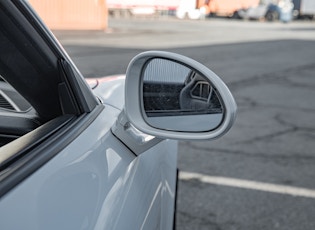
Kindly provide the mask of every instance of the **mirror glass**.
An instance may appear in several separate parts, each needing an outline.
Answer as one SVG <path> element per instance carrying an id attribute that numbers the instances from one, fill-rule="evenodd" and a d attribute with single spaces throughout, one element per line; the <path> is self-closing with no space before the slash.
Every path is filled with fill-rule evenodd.
<path id="1" fill-rule="evenodd" d="M 207 77 L 203 76 L 193 69 L 179 63 L 167 59 L 155 58 L 148 61 L 143 73 L 143 104 L 146 122 L 156 128 L 175 131 L 187 131 L 194 132 L 209 131 L 214 129 L 219 126 L 223 119 L 224 109 L 216 92 L 209 81 Z"/>

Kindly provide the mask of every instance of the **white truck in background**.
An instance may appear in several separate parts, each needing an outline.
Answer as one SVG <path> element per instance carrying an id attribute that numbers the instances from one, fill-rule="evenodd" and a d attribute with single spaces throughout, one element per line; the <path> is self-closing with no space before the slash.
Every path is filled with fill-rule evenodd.
<path id="1" fill-rule="evenodd" d="M 139 15 L 156 15 L 171 14 L 175 14 L 175 12 L 179 5 L 180 1 L 181 0 L 107 0 L 107 4 L 108 10 L 110 16 L 119 17 L 127 17 Z"/>
<path id="2" fill-rule="evenodd" d="M 293 14 L 295 18 L 305 18 L 314 19 L 315 17 L 315 0 L 293 0 L 294 7 Z"/>
<path id="3" fill-rule="evenodd" d="M 179 8 L 177 9 L 176 16 L 181 19 L 187 18 L 194 19 L 200 19 L 210 15 L 214 15 L 228 17 L 233 17 L 237 16 L 238 11 L 242 9 L 248 9 L 246 8 L 257 6 L 260 0 L 181 0 Z"/>

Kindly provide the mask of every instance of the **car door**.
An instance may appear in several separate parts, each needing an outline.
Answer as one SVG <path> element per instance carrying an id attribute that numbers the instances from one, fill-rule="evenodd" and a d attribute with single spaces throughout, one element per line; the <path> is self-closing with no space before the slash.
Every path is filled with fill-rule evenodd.
<path id="1" fill-rule="evenodd" d="M 141 53 L 132 59 L 126 73 L 126 78 L 104 80 L 92 91 L 76 67 L 60 45 L 27 3 L 22 0 L 0 1 L 0 73 L 1 77 L 0 94 L 5 101 L 5 105 L 0 105 L 0 184 L 0 229 L 163 229 L 173 228 L 176 196 L 177 154 L 177 140 L 197 140 L 217 138 L 228 131 L 235 120 L 236 104 L 229 90 L 219 77 L 200 63 L 183 56 L 166 52 L 154 51 Z M 124 97 L 117 97 L 117 91 L 125 93 Z M 169 80 L 176 75 L 176 81 Z M 156 89 L 162 89 L 158 95 Z M 154 102 L 154 106 L 145 104 Z"/>
<path id="2" fill-rule="evenodd" d="M 3 145 L 0 149 L 0 229 L 129 229 L 169 229 L 173 224 L 176 175 L 176 141 L 164 141 L 145 151 L 146 153 L 139 157 L 112 134 L 111 128 L 121 111 L 113 106 L 103 104 L 99 102 L 67 55 L 25 1 L 15 1 L 4 1 L 0 2 L 1 32 L 0 74 L 3 80 L 3 93 L 8 103 L 18 109 L 0 108 L 0 128 Z M 29 107 L 24 110 L 19 108 L 24 106 Z M 123 100 L 115 103 L 122 104 Z"/>

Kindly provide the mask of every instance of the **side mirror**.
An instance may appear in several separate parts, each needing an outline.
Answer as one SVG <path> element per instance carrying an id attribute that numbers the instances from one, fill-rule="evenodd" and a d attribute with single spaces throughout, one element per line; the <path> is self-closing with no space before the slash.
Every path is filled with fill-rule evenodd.
<path id="1" fill-rule="evenodd" d="M 214 88 L 208 78 L 202 75 L 195 70 L 184 65 L 164 58 L 151 58 L 143 69 L 142 93 L 143 113 L 144 120 L 150 125 L 156 128 L 161 129 L 179 132 L 203 132 L 213 130 L 220 125 L 223 119 L 224 108 Z"/>
<path id="2" fill-rule="evenodd" d="M 161 138 L 178 139 L 211 139 L 219 137 L 228 131 L 234 122 L 236 113 L 236 104 L 232 95 L 227 87 L 219 77 L 205 66 L 187 57 L 172 53 L 157 51 L 149 51 L 137 55 L 129 64 L 126 75 L 125 92 L 125 111 L 127 118 L 135 128 L 147 134 Z"/>

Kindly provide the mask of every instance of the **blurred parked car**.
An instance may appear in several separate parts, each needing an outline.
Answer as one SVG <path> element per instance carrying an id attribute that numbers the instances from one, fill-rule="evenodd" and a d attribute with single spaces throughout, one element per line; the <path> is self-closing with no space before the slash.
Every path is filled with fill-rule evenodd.
<path id="1" fill-rule="evenodd" d="M 21 0 L 0 1 L 0 144 L 0 230 L 17 230 L 26 229 L 33 230 L 134 229 L 171 229 L 174 225 L 177 172 L 177 140 L 197 140 L 218 138 L 229 130 L 233 123 L 236 111 L 236 105 L 230 91 L 217 75 L 201 64 L 187 57 L 172 53 L 157 51 L 149 51 L 139 54 L 131 60 L 125 76 L 114 76 L 96 79 L 89 79 L 87 83 L 64 50 L 29 5 L 27 1 Z"/>
<path id="2" fill-rule="evenodd" d="M 238 14 L 240 18 L 249 19 L 253 19 L 257 20 L 264 19 L 268 21 L 275 21 L 280 20 L 284 22 L 288 22 L 292 20 L 293 14 L 293 5 L 292 0 L 260 0 L 259 5 L 255 7 L 251 7 L 247 9 L 243 9 L 238 11 Z"/>

